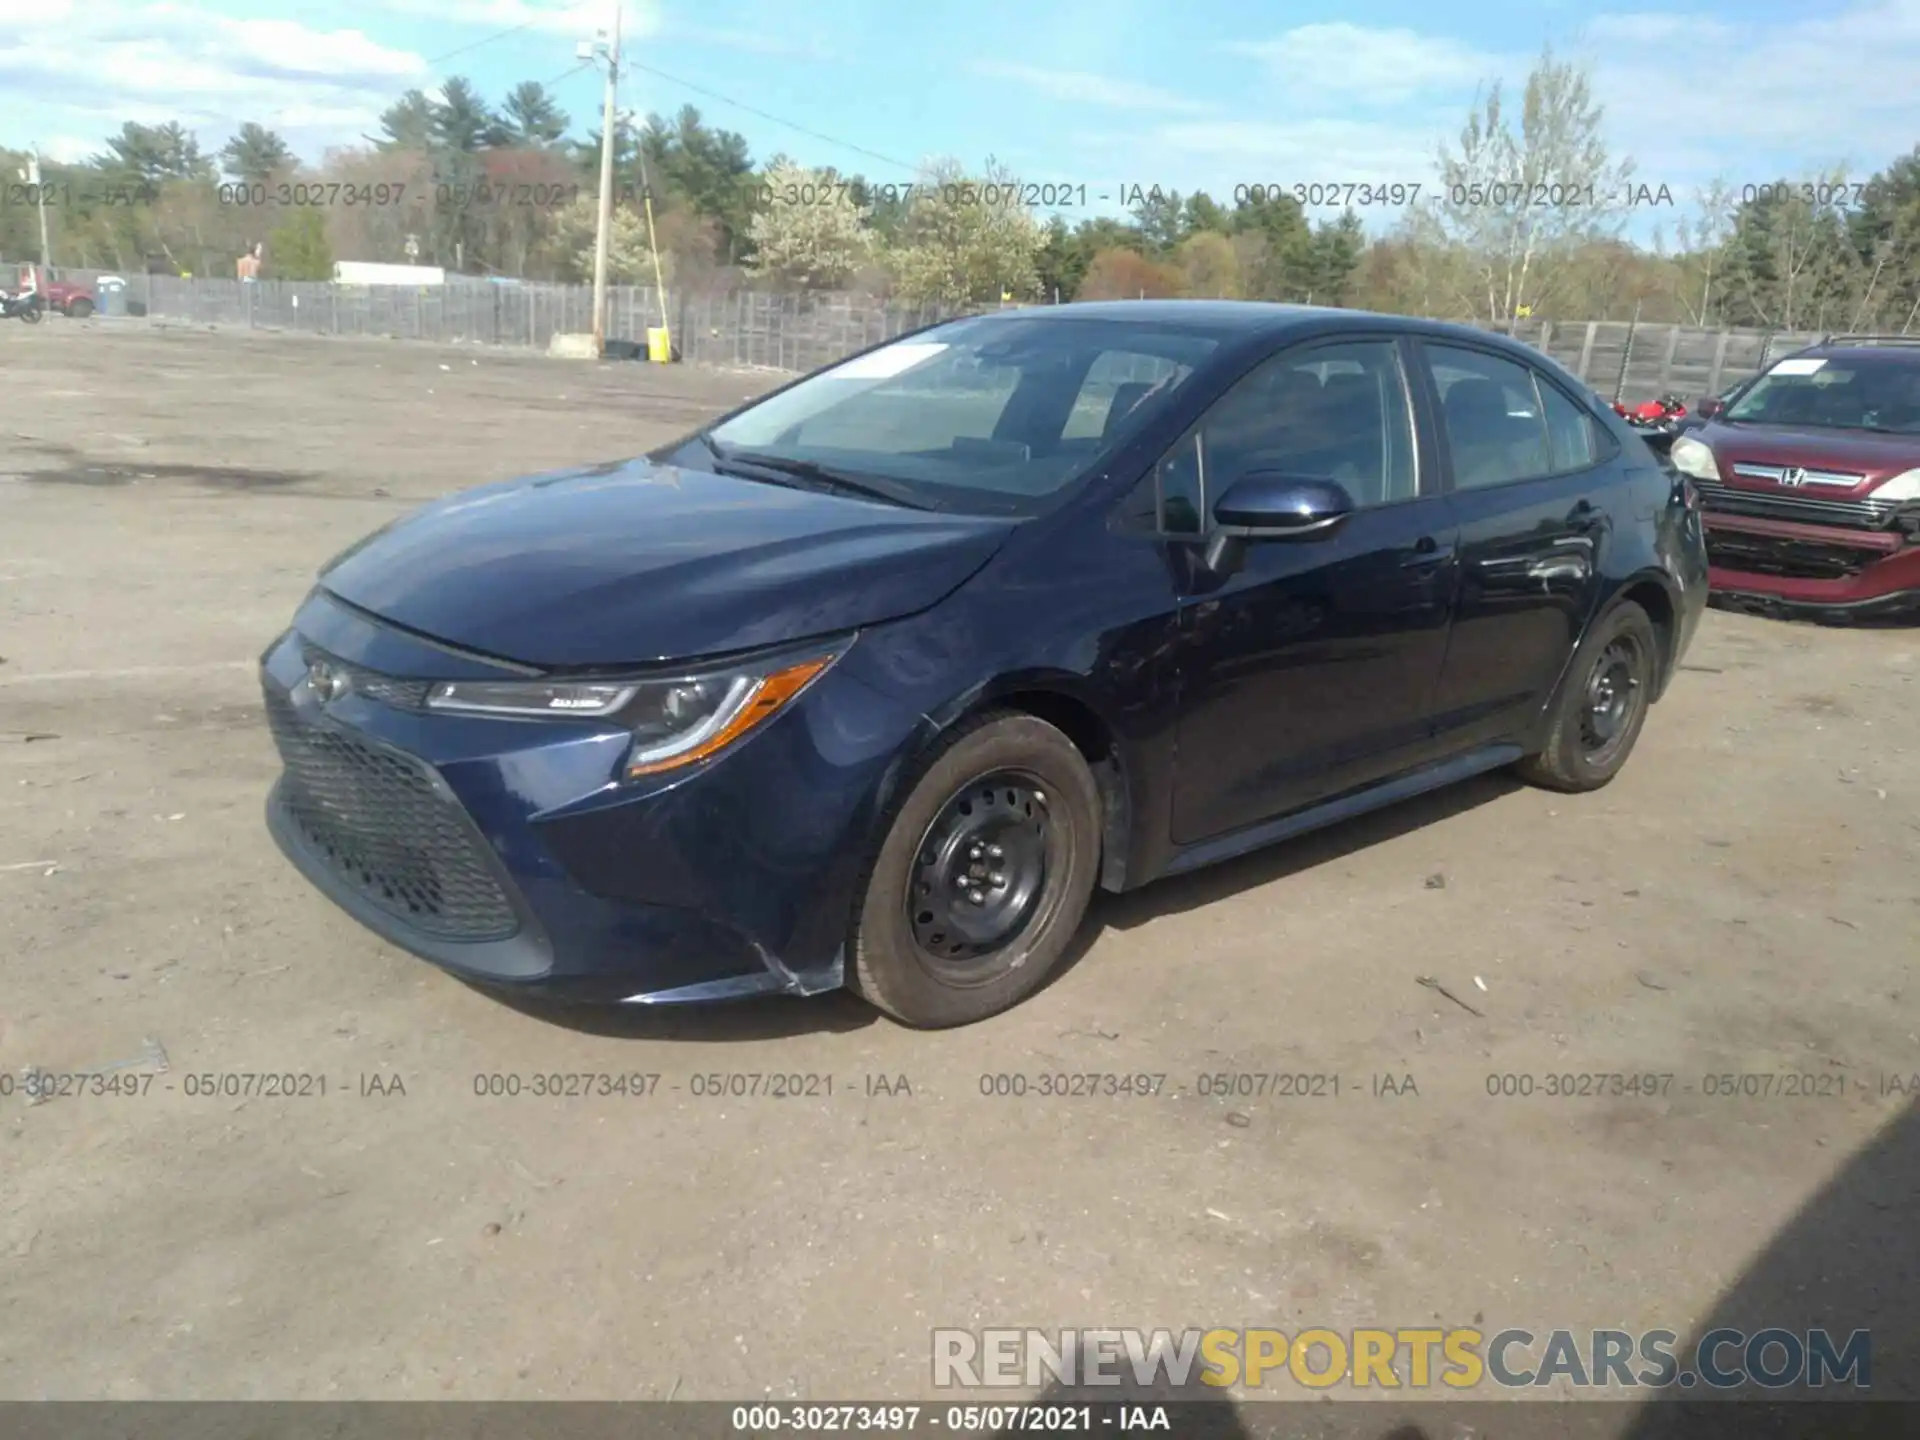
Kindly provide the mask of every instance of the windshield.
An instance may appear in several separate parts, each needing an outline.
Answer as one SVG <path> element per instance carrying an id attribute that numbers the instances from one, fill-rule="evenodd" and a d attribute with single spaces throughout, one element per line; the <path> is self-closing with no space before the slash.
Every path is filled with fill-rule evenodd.
<path id="1" fill-rule="evenodd" d="M 1214 340 L 1176 328 L 1120 321 L 1015 315 L 970 318 L 921 332 L 815 375 L 709 431 L 722 456 L 812 464 L 853 478 L 875 476 L 923 497 L 929 505 L 1025 514 L 1091 470 L 1095 460 L 1153 415 L 1217 346 Z"/>
<path id="2" fill-rule="evenodd" d="M 1796 358 L 1780 362 L 1731 404 L 1724 418 L 1731 421 L 1802 427 L 1868 430 L 1920 434 L 1920 364 L 1849 357 L 1844 359 Z"/>

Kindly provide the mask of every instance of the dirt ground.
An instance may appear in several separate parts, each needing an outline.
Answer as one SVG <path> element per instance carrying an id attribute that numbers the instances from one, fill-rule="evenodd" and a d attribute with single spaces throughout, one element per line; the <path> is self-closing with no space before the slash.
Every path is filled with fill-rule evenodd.
<path id="1" fill-rule="evenodd" d="M 751 395 L 767 378 L 374 343 L 149 329 L 137 323 L 0 327 L 0 355 L 0 1221 L 0 1396 L 11 1398 L 930 1398 L 933 1326 L 1613 1326 L 1691 1331 L 1741 1282 L 1767 1324 L 1893 1325 L 1920 1202 L 1910 1167 L 1829 1225 L 1817 1207 L 1910 1102 L 1884 1078 L 1919 1073 L 1920 631 L 1823 629 L 1713 613 L 1620 781 L 1589 798 L 1558 797 L 1493 777 L 1212 871 L 1099 902 L 1077 963 L 1016 1013 L 957 1033 L 911 1033 L 841 996 L 688 1012 L 563 1017 L 509 1008 L 376 941 L 299 880 L 265 837 L 260 807 L 275 770 L 252 669 L 329 555 L 415 502 L 475 482 L 642 450 Z M 657 1072 L 651 1095 L 557 1100 L 476 1095 L 476 1075 Z M 1675 1077 L 1660 1097 L 1490 1096 L 1488 1076 L 1650 1071 Z M 983 1077 L 1064 1072 L 1164 1075 L 1159 1095 L 1068 1099 L 983 1095 Z M 144 1090 L 28 1103 L 23 1068 L 66 1074 L 132 1060 Z M 1339 1098 L 1201 1095 L 1216 1073 L 1339 1075 Z M 830 1098 L 711 1098 L 703 1075 L 831 1075 Z M 1815 1216 L 1812 1279 L 1766 1287 L 1767 1245 L 1802 1212 Z M 1821 1096 L 1710 1097 L 1713 1074 L 1845 1076 Z M 325 1077 L 325 1096 L 244 1097 L 224 1078 L 262 1072 Z M 1880 1349 L 1875 1388 L 1915 1387 L 1920 1359 Z"/>

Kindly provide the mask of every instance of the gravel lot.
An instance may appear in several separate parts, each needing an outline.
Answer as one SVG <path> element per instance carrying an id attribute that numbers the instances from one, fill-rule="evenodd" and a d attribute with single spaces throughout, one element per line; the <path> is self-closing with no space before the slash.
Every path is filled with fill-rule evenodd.
<path id="1" fill-rule="evenodd" d="M 839 996 L 696 1012 L 559 1016 L 507 1007 L 374 940 L 300 881 L 265 838 L 260 805 L 276 768 L 251 670 L 328 555 L 410 505 L 458 486 L 642 450 L 747 397 L 767 378 L 385 344 L 91 324 L 0 328 L 0 1071 L 0 1388 L 8 1398 L 930 1398 L 932 1326 L 1412 1326 L 1693 1328 L 1738 1309 L 1734 1323 L 1874 1328 L 1877 1391 L 1920 1391 L 1913 1340 L 1916 1179 L 1911 1102 L 1882 1079 L 1919 1073 L 1920 634 L 1712 616 L 1619 782 L 1589 798 L 1554 797 L 1494 777 L 1205 873 L 1098 902 L 1082 956 L 1016 1013 L 958 1033 L 914 1034 Z M 651 1096 L 568 1100 L 477 1096 L 476 1075 L 658 1072 Z M 171 1064 L 138 1094 L 28 1101 L 16 1076 L 140 1061 L 152 1041 Z M 1490 1097 L 1488 1076 L 1650 1071 L 1675 1077 L 1657 1097 Z M 1147 1098 L 985 1097 L 982 1076 L 1141 1072 L 1167 1077 Z M 1215 1072 L 1340 1075 L 1340 1098 L 1201 1095 Z M 703 1098 L 701 1075 L 831 1075 L 831 1098 Z M 1707 1075 L 1845 1075 L 1841 1094 L 1708 1097 Z M 326 1077 L 324 1098 L 222 1095 L 220 1078 L 262 1071 Z M 1432 976 L 1479 1015 L 1417 982 Z"/>

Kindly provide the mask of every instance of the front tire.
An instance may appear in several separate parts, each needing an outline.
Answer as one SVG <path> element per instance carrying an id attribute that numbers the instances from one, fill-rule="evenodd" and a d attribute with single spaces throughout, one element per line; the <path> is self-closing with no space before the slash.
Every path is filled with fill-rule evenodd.
<path id="1" fill-rule="evenodd" d="M 1079 751 L 1062 731 L 1032 715 L 998 710 L 965 721 L 922 759 L 867 869 L 849 936 L 850 986 L 868 1001 L 907 1025 L 940 1029 L 971 1023 L 1006 1010 L 1039 988 L 1070 946 L 1090 900 L 1100 865 L 1102 801 L 1097 783 Z"/>
<path id="2" fill-rule="evenodd" d="M 69 319 L 82 320 L 90 317 L 94 311 L 94 304 L 90 301 L 83 298 L 73 300 L 66 309 L 65 313 Z"/>
<path id="3" fill-rule="evenodd" d="M 1595 790 L 1609 783 L 1623 768 L 1640 734 L 1657 681 L 1660 662 L 1657 632 L 1642 606 L 1624 600 L 1597 622 L 1577 652 L 1553 706 L 1544 748 L 1515 766 L 1522 779 L 1544 788 L 1570 793 Z"/>

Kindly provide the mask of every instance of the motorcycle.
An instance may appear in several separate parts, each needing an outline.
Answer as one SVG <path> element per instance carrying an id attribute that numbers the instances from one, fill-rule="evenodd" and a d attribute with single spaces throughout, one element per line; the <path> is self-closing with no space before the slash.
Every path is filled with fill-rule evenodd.
<path id="1" fill-rule="evenodd" d="M 1676 394 L 1668 393 L 1657 399 L 1632 406 L 1616 401 L 1611 404 L 1614 411 L 1636 429 L 1662 431 L 1674 428 L 1687 416 L 1688 410 L 1684 400 Z"/>
<path id="2" fill-rule="evenodd" d="M 44 318 L 46 307 L 44 297 L 37 291 L 28 291 L 10 295 L 0 292 L 0 319 L 17 318 L 28 324 L 38 323 Z"/>

